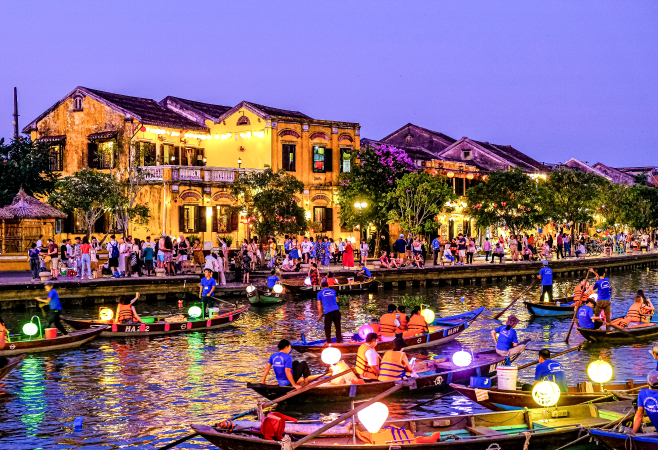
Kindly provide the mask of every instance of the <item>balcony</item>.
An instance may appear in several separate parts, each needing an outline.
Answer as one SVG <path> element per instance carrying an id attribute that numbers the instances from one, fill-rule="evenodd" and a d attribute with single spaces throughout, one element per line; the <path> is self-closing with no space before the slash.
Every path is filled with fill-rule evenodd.
<path id="1" fill-rule="evenodd" d="M 236 179 L 238 173 L 252 172 L 261 170 L 203 166 L 159 165 L 161 166 L 139 166 L 145 182 L 150 183 L 169 181 L 183 181 L 196 182 L 204 184 L 216 184 L 233 183 Z"/>

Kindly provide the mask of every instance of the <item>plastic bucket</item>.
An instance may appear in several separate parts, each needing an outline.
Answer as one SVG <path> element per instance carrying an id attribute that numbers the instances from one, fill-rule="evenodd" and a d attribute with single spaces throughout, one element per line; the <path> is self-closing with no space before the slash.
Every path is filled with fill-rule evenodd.
<path id="1" fill-rule="evenodd" d="M 141 317 L 142 322 L 145 323 L 154 323 L 155 321 L 155 317 Z"/>
<path id="2" fill-rule="evenodd" d="M 57 336 L 57 329 L 55 328 L 46 328 L 45 330 L 44 328 L 44 333 L 45 339 L 55 339 Z"/>
<path id="3" fill-rule="evenodd" d="M 497 378 L 498 380 L 497 385 L 498 389 L 505 390 L 516 390 L 516 386 L 518 371 L 518 366 L 498 366 L 496 370 L 497 370 Z"/>
<path id="4" fill-rule="evenodd" d="M 66 276 L 67 274 L 67 267 L 63 266 L 60 270 L 60 274 L 63 276 Z"/>

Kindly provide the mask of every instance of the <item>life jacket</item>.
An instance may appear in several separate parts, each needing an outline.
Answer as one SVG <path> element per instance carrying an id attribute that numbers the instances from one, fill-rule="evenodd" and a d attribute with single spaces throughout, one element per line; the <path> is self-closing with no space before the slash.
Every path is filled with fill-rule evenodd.
<path id="1" fill-rule="evenodd" d="M 356 435 L 362 441 L 367 444 L 384 446 L 393 443 L 397 444 L 424 443 L 436 443 L 440 437 L 440 432 L 435 432 L 430 436 L 419 436 L 417 437 L 411 432 L 402 427 L 386 426 L 376 433 L 370 433 L 367 431 L 356 430 Z"/>
<path id="2" fill-rule="evenodd" d="M 283 437 L 285 430 L 285 425 L 287 421 L 296 423 L 297 419 L 287 416 L 277 412 L 271 412 L 263 420 L 261 424 L 260 432 L 266 440 L 271 440 L 280 441 Z"/>
<path id="3" fill-rule="evenodd" d="M 583 288 L 582 284 L 578 284 L 575 289 L 574 294 L 574 301 L 579 303 L 582 300 Z"/>
<path id="4" fill-rule="evenodd" d="M 357 352 L 356 362 L 355 367 L 356 372 L 363 378 L 377 380 L 377 375 L 372 369 L 368 362 L 365 354 L 371 347 L 364 343 L 359 348 Z M 379 360 L 379 354 L 378 357 Z"/>
<path id="5" fill-rule="evenodd" d="M 398 319 L 400 323 L 400 325 L 399 329 L 404 332 L 405 331 L 407 330 L 408 323 L 406 314 L 400 314 L 400 316 Z"/>
<path id="6" fill-rule="evenodd" d="M 338 284 L 337 279 L 333 277 L 329 277 L 328 279 L 327 277 L 327 282 L 329 286 L 339 285 Z"/>
<path id="7" fill-rule="evenodd" d="M 373 332 L 378 334 L 379 337 L 380 333 L 380 324 L 378 323 L 371 323 L 370 326 L 373 330 Z"/>
<path id="8" fill-rule="evenodd" d="M 428 327 L 425 318 L 420 313 L 412 315 L 407 324 L 407 328 L 408 332 L 413 332 L 413 335 L 419 334 L 423 334 L 428 332 Z"/>
<path id="9" fill-rule="evenodd" d="M 132 305 L 128 304 L 128 305 L 119 304 L 118 307 L 117 319 L 117 323 L 122 323 L 130 319 L 136 320 L 136 318 L 132 310 Z"/>
<path id="10" fill-rule="evenodd" d="M 381 317 L 380 322 L 380 335 L 388 337 L 395 337 L 395 333 L 401 333 L 402 331 L 395 325 L 395 321 L 397 318 L 397 313 L 386 313 Z"/>
<path id="11" fill-rule="evenodd" d="M 631 322 L 641 322 L 642 315 L 641 314 L 642 303 L 633 303 L 630 307 L 626 316 L 623 320 L 626 325 Z"/>
<path id="12" fill-rule="evenodd" d="M 389 350 L 384 355 L 380 364 L 380 374 L 378 378 L 379 381 L 394 381 L 402 379 L 405 374 L 405 370 L 401 360 L 404 352 L 399 351 Z"/>

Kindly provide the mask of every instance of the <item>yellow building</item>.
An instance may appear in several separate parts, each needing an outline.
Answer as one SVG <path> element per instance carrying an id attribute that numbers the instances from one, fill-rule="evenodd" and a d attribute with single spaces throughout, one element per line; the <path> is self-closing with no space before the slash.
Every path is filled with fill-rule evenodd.
<path id="1" fill-rule="evenodd" d="M 69 174 L 87 167 L 125 175 L 129 164 L 139 165 L 144 171 L 143 185 L 138 195 L 138 202 L 149 206 L 151 218 L 147 226 L 131 225 L 128 233 L 138 237 L 163 233 L 174 235 L 183 233 L 201 236 L 204 241 L 214 242 L 214 233 L 231 234 L 234 241 L 247 235 L 246 225 L 236 214 L 230 215 L 227 208 L 236 201 L 228 191 L 237 174 L 242 171 L 284 168 L 304 183 L 305 189 L 298 201 L 312 220 L 321 224 L 314 234 L 336 237 L 341 233 L 336 197 L 338 177 L 342 171 L 349 171 L 352 152 L 359 149 L 359 123 L 317 120 L 299 112 L 273 108 L 244 101 L 234 107 L 209 104 L 169 96 L 159 103 L 149 99 L 127 96 L 78 87 L 28 125 L 22 132 L 31 134 L 32 139 L 52 143 L 52 168 L 64 174 Z M 64 232 L 81 233 L 74 218 L 71 223 L 64 224 Z M 102 233 L 115 226 L 102 219 L 97 225 L 96 232 Z"/>

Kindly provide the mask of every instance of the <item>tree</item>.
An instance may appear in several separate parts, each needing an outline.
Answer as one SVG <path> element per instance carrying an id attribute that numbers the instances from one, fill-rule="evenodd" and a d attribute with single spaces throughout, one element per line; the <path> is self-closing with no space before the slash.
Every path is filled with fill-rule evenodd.
<path id="1" fill-rule="evenodd" d="M 47 196 L 54 188 L 57 177 L 52 171 L 50 165 L 50 147 L 46 144 L 38 144 L 26 138 L 15 138 L 6 146 L 4 139 L 0 139 L 0 207 L 10 204 L 22 186 L 28 195 L 35 196 L 42 195 Z"/>
<path id="2" fill-rule="evenodd" d="M 652 187 L 640 185 L 634 185 L 629 188 L 628 199 L 629 209 L 626 222 L 629 226 L 637 230 L 651 230 L 658 227 L 658 189 Z"/>
<path id="3" fill-rule="evenodd" d="M 517 168 L 509 171 L 495 171 L 490 173 L 487 180 L 468 189 L 466 195 L 468 199 L 468 206 L 471 217 L 475 218 L 478 227 L 503 226 L 509 227 L 513 234 L 517 234 L 520 230 L 530 228 L 538 224 L 546 223 L 546 215 L 538 200 L 542 197 L 542 185 L 534 180 Z"/>
<path id="4" fill-rule="evenodd" d="M 390 223 L 398 222 L 403 230 L 414 234 L 431 233 L 438 229 L 440 225 L 436 218 L 445 208 L 446 202 L 457 198 L 453 191 L 452 187 L 448 185 L 447 178 L 443 176 L 434 176 L 424 172 L 411 172 L 396 181 L 394 190 L 388 193 L 386 201 L 390 204 L 391 208 L 388 213 Z"/>
<path id="5" fill-rule="evenodd" d="M 598 213 L 604 218 L 602 225 L 604 228 L 611 229 L 616 235 L 621 231 L 623 224 L 627 223 L 627 218 L 629 215 L 629 206 L 631 206 L 629 200 L 629 187 L 624 184 L 618 184 L 610 182 L 606 180 L 602 185 L 599 194 L 599 201 L 601 205 L 597 209 Z"/>
<path id="6" fill-rule="evenodd" d="M 232 208 L 236 211 L 246 211 L 255 233 L 260 236 L 271 236 L 287 234 L 301 234 L 307 232 L 307 223 L 304 209 L 295 202 L 295 195 L 302 195 L 304 188 L 304 184 L 293 176 L 282 170 L 274 172 L 270 167 L 263 171 L 243 173 L 231 187 L 231 194 L 238 198 L 238 205 Z"/>
<path id="7" fill-rule="evenodd" d="M 148 207 L 136 203 L 139 192 L 147 185 L 146 181 L 147 170 L 142 166 L 149 165 L 155 165 L 155 161 L 146 162 L 149 158 L 149 151 L 145 144 L 135 141 L 130 146 L 129 159 L 129 163 L 126 169 L 117 172 L 117 176 L 120 181 L 121 194 L 110 202 L 112 207 L 112 215 L 116 222 L 119 229 L 126 233 L 131 222 L 142 225 L 146 225 L 150 216 Z M 127 146 L 123 140 L 117 140 L 117 148 L 123 148 Z"/>
<path id="8" fill-rule="evenodd" d="M 91 235 L 95 223 L 105 212 L 111 210 L 117 202 L 121 202 L 122 194 L 120 186 L 113 176 L 96 170 L 84 169 L 57 181 L 55 188 L 48 200 L 50 204 L 68 213 L 74 213 L 80 219 L 88 237 Z"/>

